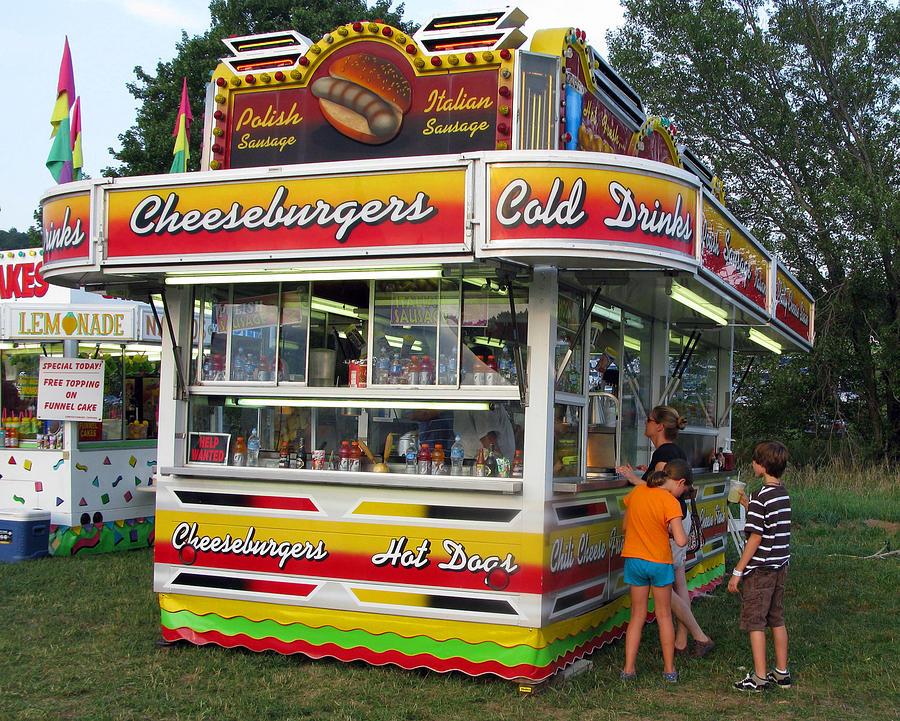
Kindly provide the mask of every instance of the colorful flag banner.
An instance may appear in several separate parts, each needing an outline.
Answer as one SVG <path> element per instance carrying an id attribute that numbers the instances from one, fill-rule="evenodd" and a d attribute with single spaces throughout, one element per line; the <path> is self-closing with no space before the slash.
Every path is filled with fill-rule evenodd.
<path id="1" fill-rule="evenodd" d="M 186 172 L 189 158 L 189 129 L 192 118 L 188 97 L 186 78 L 184 78 L 181 100 L 173 134 L 176 139 L 173 151 L 173 161 L 169 173 Z"/>
<path id="2" fill-rule="evenodd" d="M 76 97 L 72 115 L 71 138 L 73 170 L 73 180 L 81 180 L 83 176 L 82 137 L 81 132 L 81 120 L 80 97 Z"/>
<path id="3" fill-rule="evenodd" d="M 68 41 L 66 37 L 59 75 L 57 93 L 57 98 L 51 118 L 52 131 L 51 136 L 54 140 L 46 164 L 51 174 L 58 183 L 70 182 L 73 178 L 72 145 L 70 131 L 70 111 L 75 99 L 75 90 L 73 69 Z"/>

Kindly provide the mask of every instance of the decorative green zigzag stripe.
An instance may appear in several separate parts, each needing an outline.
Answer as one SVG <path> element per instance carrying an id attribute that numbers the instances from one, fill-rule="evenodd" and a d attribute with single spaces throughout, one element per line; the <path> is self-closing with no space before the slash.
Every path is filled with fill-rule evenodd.
<path id="1" fill-rule="evenodd" d="M 408 638 L 390 632 L 375 634 L 359 629 L 344 631 L 331 627 L 313 628 L 297 622 L 286 627 L 272 620 L 254 622 L 241 617 L 225 618 L 212 614 L 201 616 L 188 611 L 169 612 L 162 609 L 162 625 L 170 629 L 186 627 L 198 633 L 214 631 L 230 636 L 242 634 L 258 639 L 272 637 L 284 643 L 305 642 L 313 646 L 334 644 L 343 648 L 364 647 L 376 652 L 397 651 L 408 656 L 424 654 L 443 659 L 463 658 L 473 663 L 492 661 L 508 666 L 530 664 L 540 667 L 547 666 L 565 653 L 626 622 L 628 615 L 627 609 L 618 612 L 601 627 L 586 630 L 538 649 L 525 645 L 508 647 L 489 641 L 472 644 L 458 639 L 440 641 L 424 636 Z"/>
<path id="2" fill-rule="evenodd" d="M 438 641 L 425 636 L 407 638 L 391 632 L 376 634 L 360 629 L 344 631 L 331 627 L 312 628 L 301 623 L 283 625 L 271 620 L 251 621 L 242 617 L 224 618 L 214 614 L 198 615 L 188 611 L 171 612 L 161 609 L 162 626 L 171 629 L 186 627 L 198 633 L 214 631 L 230 636 L 241 634 L 258 639 L 272 637 L 284 643 L 304 642 L 314 646 L 333 644 L 343 648 L 364 647 L 378 653 L 396 651 L 408 656 L 424 654 L 443 659 L 463 658 L 473 663 L 492 661 L 508 666 L 530 664 L 539 667 L 548 666 L 558 658 L 599 636 L 625 624 L 630 616 L 630 609 L 624 607 L 604 624 L 552 642 L 544 648 L 535 648 L 522 644 L 511 648 L 489 641 L 470 643 L 457 639 Z M 689 584 L 693 587 L 703 586 L 720 577 L 724 571 L 724 563 L 694 577 Z"/>

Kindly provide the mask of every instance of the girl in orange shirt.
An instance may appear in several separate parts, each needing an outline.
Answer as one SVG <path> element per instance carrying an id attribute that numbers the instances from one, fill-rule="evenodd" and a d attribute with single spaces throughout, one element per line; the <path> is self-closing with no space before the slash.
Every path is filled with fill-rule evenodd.
<path id="1" fill-rule="evenodd" d="M 631 615 L 626 631 L 626 649 L 625 664 L 619 678 L 630 680 L 636 677 L 635 664 L 640 642 L 642 629 L 648 612 L 648 597 L 652 587 L 664 664 L 663 675 L 666 681 L 677 682 L 678 674 L 674 667 L 674 629 L 671 610 L 671 591 L 674 578 L 670 535 L 678 546 L 685 546 L 688 540 L 681 523 L 682 513 L 680 506 L 672 492 L 677 481 L 668 477 L 664 471 L 656 471 L 649 476 L 645 484 L 636 486 L 624 499 L 626 510 L 624 521 L 625 538 L 622 555 L 625 559 L 624 581 L 630 585 Z"/>

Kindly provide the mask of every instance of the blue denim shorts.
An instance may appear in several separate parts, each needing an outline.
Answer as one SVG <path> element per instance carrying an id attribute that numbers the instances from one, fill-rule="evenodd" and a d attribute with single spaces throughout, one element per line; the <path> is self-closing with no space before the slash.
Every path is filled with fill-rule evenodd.
<path id="1" fill-rule="evenodd" d="M 659 563 L 636 558 L 629 557 L 625 559 L 624 574 L 624 583 L 635 586 L 648 586 L 663 587 L 674 582 L 674 572 L 672 564 Z"/>

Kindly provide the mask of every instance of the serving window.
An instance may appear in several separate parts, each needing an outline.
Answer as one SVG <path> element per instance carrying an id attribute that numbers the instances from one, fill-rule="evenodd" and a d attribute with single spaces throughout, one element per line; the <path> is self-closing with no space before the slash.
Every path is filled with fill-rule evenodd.
<path id="1" fill-rule="evenodd" d="M 486 278 L 462 279 L 426 278 L 413 280 L 328 281 L 196 287 L 194 305 L 202 319 L 202 329 L 192 354 L 194 383 L 200 385 L 230 384 L 253 387 L 295 384 L 323 387 L 373 387 L 396 386 L 437 387 L 491 386 L 513 388 L 519 385 L 518 374 L 527 361 L 527 287 L 502 287 Z"/>

